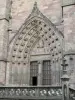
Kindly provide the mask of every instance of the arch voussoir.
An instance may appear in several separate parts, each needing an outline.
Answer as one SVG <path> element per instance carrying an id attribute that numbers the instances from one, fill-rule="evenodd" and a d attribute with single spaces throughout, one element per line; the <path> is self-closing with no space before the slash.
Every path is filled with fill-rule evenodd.
<path id="1" fill-rule="evenodd" d="M 44 41 L 45 41 L 48 46 L 50 50 L 49 51 L 52 61 L 58 61 L 61 57 L 62 59 L 63 49 L 62 45 L 63 39 L 63 35 L 61 35 L 61 34 L 51 22 L 52 21 L 50 21 L 42 14 L 40 14 L 40 11 L 39 14 L 41 15 L 34 16 L 31 15 L 32 17 L 26 20 L 26 21 L 20 29 L 16 35 L 15 38 L 12 48 L 10 51 L 11 52 L 10 63 L 12 69 L 14 62 L 16 65 L 17 66 L 21 66 L 21 65 L 27 68 L 28 67 L 27 71 L 29 71 L 29 67 L 30 59 L 31 52 L 35 46 L 38 42 L 38 41 L 42 39 Z"/>

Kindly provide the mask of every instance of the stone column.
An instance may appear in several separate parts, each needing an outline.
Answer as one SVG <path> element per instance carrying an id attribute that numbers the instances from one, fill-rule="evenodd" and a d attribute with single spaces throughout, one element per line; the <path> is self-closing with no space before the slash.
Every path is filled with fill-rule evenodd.
<path id="1" fill-rule="evenodd" d="M 9 23 L 9 19 L 10 13 L 9 15 L 10 9 L 9 11 L 10 5 L 10 0 L 1 0 L 0 3 L 0 85 L 5 85 L 6 79 L 6 73 L 7 59 L 8 45 L 8 39 L 9 41 L 8 36 L 8 31 Z"/>
<path id="2" fill-rule="evenodd" d="M 42 73 L 43 75 L 42 70 L 43 64 L 42 66 L 43 61 L 38 61 L 38 85 L 42 85 Z"/>

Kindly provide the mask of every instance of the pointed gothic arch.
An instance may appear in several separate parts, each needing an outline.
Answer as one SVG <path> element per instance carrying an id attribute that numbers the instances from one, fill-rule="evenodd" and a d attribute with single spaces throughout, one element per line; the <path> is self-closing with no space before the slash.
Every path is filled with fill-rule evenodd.
<path id="1" fill-rule="evenodd" d="M 63 51 L 63 35 L 55 26 L 52 22 L 41 13 L 37 7 L 37 5 L 35 2 L 32 12 L 26 20 L 24 24 L 21 27 L 17 33 L 14 38 L 15 38 L 13 44 L 12 49 L 9 51 L 11 52 L 10 59 L 10 76 L 12 77 L 9 77 L 9 81 L 11 81 L 8 83 L 21 84 L 28 84 L 29 82 L 29 74 L 30 72 L 29 73 L 30 68 L 29 70 L 30 58 L 30 54 L 33 49 L 38 42 L 39 40 L 43 39 L 43 41 L 47 42 L 48 47 L 49 45 L 50 51 L 50 55 L 52 63 L 58 61 L 62 59 Z M 16 79 L 18 74 L 19 75 L 16 70 L 15 74 L 16 72 L 16 77 L 14 80 L 15 75 L 13 74 L 14 68 L 15 66 L 17 70 L 18 66 L 19 67 L 21 68 L 18 70 L 22 70 L 22 72 L 26 70 L 28 72 L 23 73 L 24 76 L 20 76 L 21 78 L 20 82 L 19 79 L 17 83 Z M 11 43 L 13 40 L 12 38 L 12 40 Z M 26 74 L 26 78 L 25 76 Z"/>

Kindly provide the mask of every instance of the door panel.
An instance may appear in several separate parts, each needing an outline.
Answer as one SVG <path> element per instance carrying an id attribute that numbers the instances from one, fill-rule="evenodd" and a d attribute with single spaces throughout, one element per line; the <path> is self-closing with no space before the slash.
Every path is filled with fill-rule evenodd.
<path id="1" fill-rule="evenodd" d="M 34 85 L 33 79 L 34 81 L 34 78 L 36 82 L 37 81 L 38 73 L 38 62 L 36 61 L 34 61 L 30 63 L 30 85 Z M 37 83 L 36 84 L 37 86 Z"/>

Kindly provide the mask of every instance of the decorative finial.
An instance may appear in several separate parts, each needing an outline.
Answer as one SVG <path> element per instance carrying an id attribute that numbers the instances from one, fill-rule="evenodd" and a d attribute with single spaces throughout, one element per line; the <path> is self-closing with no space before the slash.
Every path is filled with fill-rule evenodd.
<path id="1" fill-rule="evenodd" d="M 36 9 L 37 6 L 37 2 L 35 1 L 34 6 Z"/>
<path id="2" fill-rule="evenodd" d="M 35 1 L 32 11 L 28 18 L 30 18 L 34 16 L 41 16 L 41 12 L 39 10 L 37 6 L 37 2 Z"/>
<path id="3" fill-rule="evenodd" d="M 38 10 L 37 3 L 35 0 L 34 6 L 32 12 L 33 13 L 38 14 Z"/>

